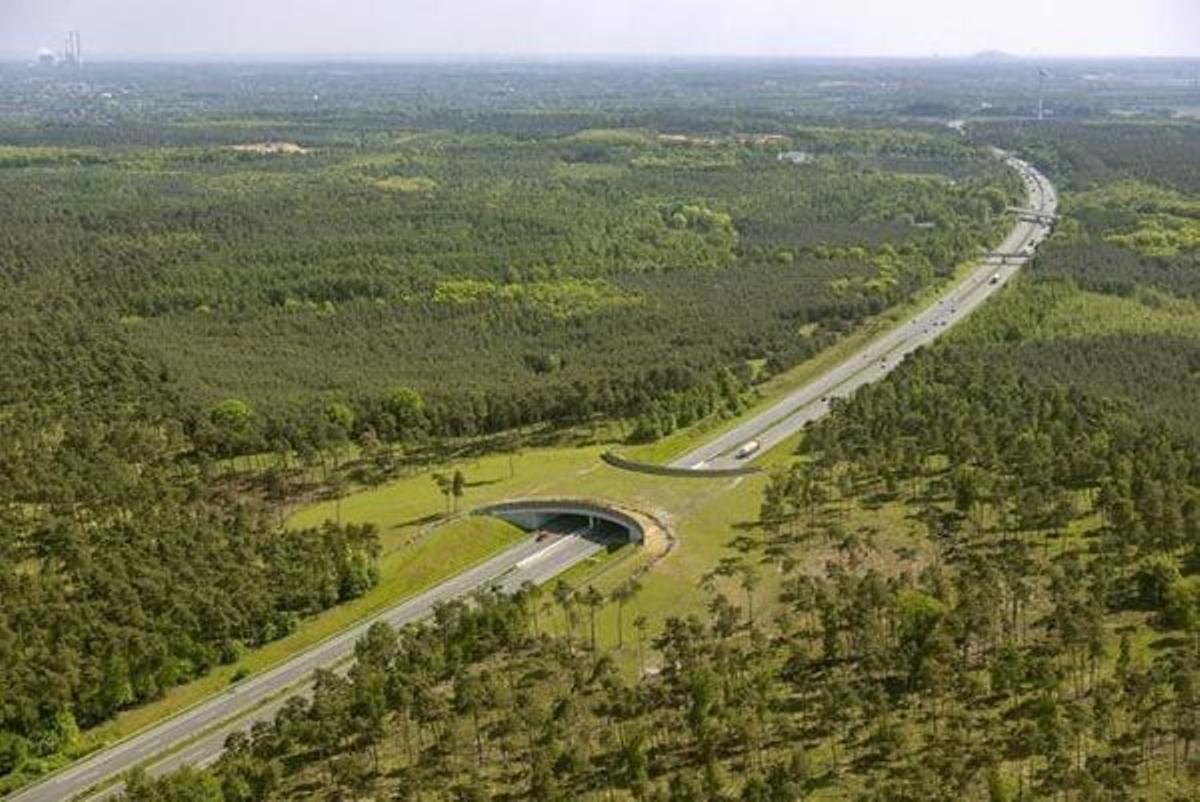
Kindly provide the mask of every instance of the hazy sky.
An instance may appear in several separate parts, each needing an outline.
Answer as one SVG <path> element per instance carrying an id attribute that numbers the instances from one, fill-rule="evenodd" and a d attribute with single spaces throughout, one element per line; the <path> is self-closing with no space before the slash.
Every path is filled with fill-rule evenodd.
<path id="1" fill-rule="evenodd" d="M 989 49 L 1036 55 L 1200 55 L 1200 0 L 752 0 L 0 0 L 0 54 L 25 57 L 40 47 L 57 48 L 68 29 L 81 30 L 86 54 L 94 56 L 301 55 L 417 56 L 430 54 L 499 55 L 746 55 L 803 56 L 886 55 L 899 56 L 958 55 Z"/>

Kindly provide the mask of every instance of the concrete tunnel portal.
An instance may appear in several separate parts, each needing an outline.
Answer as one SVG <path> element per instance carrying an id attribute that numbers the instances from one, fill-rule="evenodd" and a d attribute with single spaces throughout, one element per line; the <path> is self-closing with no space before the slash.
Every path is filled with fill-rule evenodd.
<path id="1" fill-rule="evenodd" d="M 612 543 L 623 542 L 642 544 L 645 538 L 645 528 L 635 517 L 615 508 L 595 503 L 579 501 L 534 499 L 505 502 L 488 506 L 475 510 L 475 514 L 492 516 L 509 522 L 527 531 L 551 529 L 565 533 L 584 529 L 587 537 Z"/>

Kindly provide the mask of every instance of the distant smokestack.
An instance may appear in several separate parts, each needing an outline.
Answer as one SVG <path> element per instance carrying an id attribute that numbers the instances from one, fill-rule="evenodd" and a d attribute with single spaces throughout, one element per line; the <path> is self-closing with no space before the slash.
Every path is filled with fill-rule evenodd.
<path id="1" fill-rule="evenodd" d="M 1044 115 L 1045 83 L 1049 73 L 1043 68 L 1039 68 L 1038 75 L 1038 107 L 1037 118 L 1039 121 L 1044 120 Z"/>
<path id="2" fill-rule="evenodd" d="M 67 34 L 63 59 L 63 63 L 68 66 L 78 68 L 82 66 L 82 57 L 81 38 L 79 32 L 72 31 Z"/>

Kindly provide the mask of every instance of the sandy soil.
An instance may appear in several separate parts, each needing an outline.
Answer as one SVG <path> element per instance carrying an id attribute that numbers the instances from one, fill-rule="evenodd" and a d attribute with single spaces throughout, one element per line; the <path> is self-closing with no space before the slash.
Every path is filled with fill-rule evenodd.
<path id="1" fill-rule="evenodd" d="M 231 150 L 262 155 L 303 155 L 313 152 L 309 149 L 305 148 L 294 142 L 262 142 L 230 146 Z"/>

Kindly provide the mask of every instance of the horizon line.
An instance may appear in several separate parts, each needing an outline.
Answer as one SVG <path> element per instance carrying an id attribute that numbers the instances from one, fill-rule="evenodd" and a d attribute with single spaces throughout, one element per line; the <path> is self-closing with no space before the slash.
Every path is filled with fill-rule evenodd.
<path id="1" fill-rule="evenodd" d="M 724 61 L 792 61 L 799 62 L 874 61 L 945 62 L 964 61 L 988 62 L 1055 61 L 1145 61 L 1158 60 L 1187 61 L 1200 60 L 1200 54 L 1082 54 L 1060 53 L 1035 54 L 988 50 L 957 54 L 787 54 L 783 53 L 597 52 L 564 53 L 542 52 L 460 52 L 396 53 L 374 52 L 268 52 L 226 53 L 202 51 L 177 52 L 161 51 L 100 51 L 85 55 L 85 62 L 98 63 L 324 63 L 367 62 L 371 63 L 486 62 L 540 61 L 547 62 Z M 35 63 L 39 50 L 30 52 L 0 51 L 0 62 Z"/>

